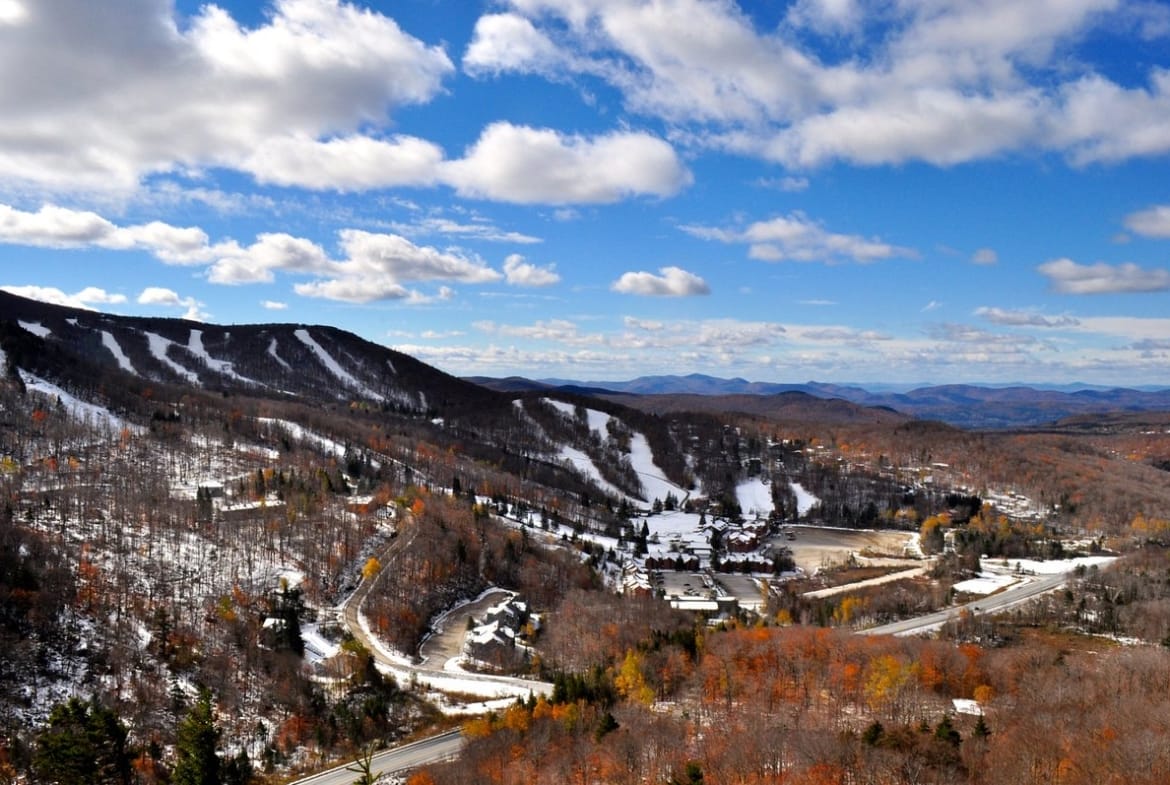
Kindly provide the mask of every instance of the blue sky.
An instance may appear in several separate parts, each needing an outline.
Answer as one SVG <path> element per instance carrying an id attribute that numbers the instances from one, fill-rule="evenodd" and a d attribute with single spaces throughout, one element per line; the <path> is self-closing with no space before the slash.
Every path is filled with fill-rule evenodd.
<path id="1" fill-rule="evenodd" d="M 180 0 L 0 0 L 0 287 L 29 296 L 125 314 L 179 316 L 226 324 L 280 321 L 337 325 L 461 375 L 622 379 L 650 373 L 705 373 L 770 381 L 1170 384 L 1170 5 L 1142 0 L 813 0 L 754 4 L 715 0 L 506 0 L 491 2 L 287 0 L 210 4 Z"/>

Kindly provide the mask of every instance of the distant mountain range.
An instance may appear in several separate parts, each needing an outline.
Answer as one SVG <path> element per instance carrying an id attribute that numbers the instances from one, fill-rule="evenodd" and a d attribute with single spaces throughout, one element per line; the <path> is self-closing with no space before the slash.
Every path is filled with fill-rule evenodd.
<path id="1" fill-rule="evenodd" d="M 741 378 L 726 379 L 700 374 L 682 376 L 646 376 L 623 382 L 578 381 L 559 379 L 530 380 L 518 377 L 499 379 L 476 377 L 468 379 L 482 385 L 511 392 L 546 389 L 592 395 L 611 393 L 642 396 L 700 396 L 726 399 L 727 409 L 741 411 L 747 402 L 731 400 L 747 396 L 766 397 L 800 393 L 822 399 L 838 399 L 869 407 L 883 407 L 917 419 L 939 420 L 959 427 L 980 429 L 1033 427 L 1075 416 L 1170 410 L 1170 389 L 1158 390 L 1102 387 L 1087 385 L 1062 385 L 1053 387 L 961 385 L 923 386 L 908 390 L 866 388 L 859 385 L 810 382 L 802 384 L 753 383 Z M 709 400 L 696 408 L 710 409 L 718 404 Z M 760 401 L 751 404 L 754 413 L 764 407 Z"/>
<path id="2" fill-rule="evenodd" d="M 182 320 L 126 317 L 52 305 L 0 292 L 0 371 L 18 367 L 119 408 L 149 396 L 151 384 L 172 389 L 195 388 L 207 393 L 298 400 L 328 407 L 346 406 L 353 402 L 418 418 L 456 418 L 472 429 L 494 416 L 513 419 L 511 400 L 522 394 L 542 391 L 606 399 L 648 412 L 721 411 L 798 421 L 843 422 L 886 422 L 909 418 L 940 421 L 963 428 L 1030 428 L 1077 416 L 1170 411 L 1170 390 L 1089 387 L 1053 389 L 1022 386 L 941 385 L 902 390 L 888 386 L 818 383 L 774 384 L 693 374 L 688 376 L 647 376 L 624 382 L 587 382 L 559 379 L 453 377 L 416 359 L 333 327 L 291 324 L 215 325 Z"/>

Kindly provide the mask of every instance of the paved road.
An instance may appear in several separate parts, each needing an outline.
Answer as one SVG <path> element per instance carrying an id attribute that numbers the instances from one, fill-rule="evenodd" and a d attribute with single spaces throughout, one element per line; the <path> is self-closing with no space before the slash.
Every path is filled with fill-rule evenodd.
<path id="1" fill-rule="evenodd" d="M 1058 588 L 1064 584 L 1071 572 L 1042 577 L 1016 585 L 1002 592 L 963 605 L 945 609 L 931 614 L 859 631 L 861 635 L 911 635 L 924 633 L 939 628 L 945 623 L 955 618 L 964 610 L 977 615 L 999 613 L 1013 606 Z"/>
<path id="2" fill-rule="evenodd" d="M 463 744 L 463 740 L 460 731 L 454 730 L 375 754 L 371 761 L 371 773 L 382 774 L 401 772 L 452 758 L 458 754 Z M 350 767 L 351 763 L 295 781 L 289 785 L 351 785 L 360 775 Z"/>
<path id="3" fill-rule="evenodd" d="M 486 698 L 526 698 L 530 695 L 546 695 L 552 693 L 551 683 L 514 677 L 444 671 L 442 662 L 428 663 L 418 666 L 390 659 L 367 633 L 361 622 L 362 605 L 383 572 L 391 568 L 397 551 L 406 547 L 415 535 L 414 526 L 406 526 L 403 533 L 389 543 L 377 556 L 382 565 L 381 572 L 369 579 L 363 578 L 357 589 L 346 599 L 341 608 L 342 619 L 347 629 L 372 655 L 383 668 L 394 673 L 401 683 L 414 680 L 435 690 L 477 695 Z"/>

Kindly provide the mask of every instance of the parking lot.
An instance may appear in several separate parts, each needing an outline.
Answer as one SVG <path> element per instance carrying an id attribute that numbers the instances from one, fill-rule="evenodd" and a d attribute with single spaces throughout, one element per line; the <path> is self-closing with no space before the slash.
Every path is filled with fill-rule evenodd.
<path id="1" fill-rule="evenodd" d="M 772 544 L 776 546 L 785 546 L 791 549 L 796 565 L 808 574 L 846 562 L 851 554 L 864 553 L 880 557 L 891 564 L 900 562 L 916 555 L 909 549 L 914 536 L 912 532 L 881 530 L 860 530 L 799 526 L 788 528 L 793 537 L 789 539 L 783 534 L 773 539 Z"/>

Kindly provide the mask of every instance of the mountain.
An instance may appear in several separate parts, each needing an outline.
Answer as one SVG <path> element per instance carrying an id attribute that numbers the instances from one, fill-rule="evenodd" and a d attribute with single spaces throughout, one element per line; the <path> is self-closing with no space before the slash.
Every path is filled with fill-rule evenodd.
<path id="1" fill-rule="evenodd" d="M 762 412 L 772 407 L 768 402 L 746 402 L 738 396 L 774 396 L 787 393 L 800 393 L 820 399 L 841 399 L 867 407 L 883 407 L 917 419 L 938 420 L 959 427 L 973 429 L 1025 428 L 1050 423 L 1070 417 L 1131 412 L 1170 411 L 1170 389 L 1156 390 L 1078 386 L 1039 387 L 1024 385 L 1002 386 L 968 385 L 926 385 L 907 390 L 869 389 L 857 385 L 811 382 L 796 384 L 750 382 L 740 378 L 725 379 L 699 374 L 684 376 L 646 376 L 627 381 L 586 382 L 560 379 L 545 379 L 527 384 L 559 389 L 607 391 L 611 394 L 651 396 L 706 396 L 718 398 L 736 396 L 736 410 Z M 689 399 L 691 405 L 704 410 L 717 410 L 722 404 Z M 495 381 L 481 378 L 478 383 L 498 389 Z M 510 382 L 517 390 L 524 381 L 514 378 Z M 639 403 L 640 408 L 654 408 Z"/>
<path id="2" fill-rule="evenodd" d="M 205 392 L 302 401 L 330 408 L 358 401 L 365 406 L 419 416 L 451 416 L 507 408 L 506 397 L 447 374 L 409 356 L 332 327 L 285 324 L 219 326 L 184 320 L 118 316 L 42 303 L 0 291 L 0 345 L 14 364 L 37 376 L 44 376 L 79 393 L 91 393 L 118 406 L 126 406 L 131 388 L 138 397 L 145 387 L 195 388 Z"/>

